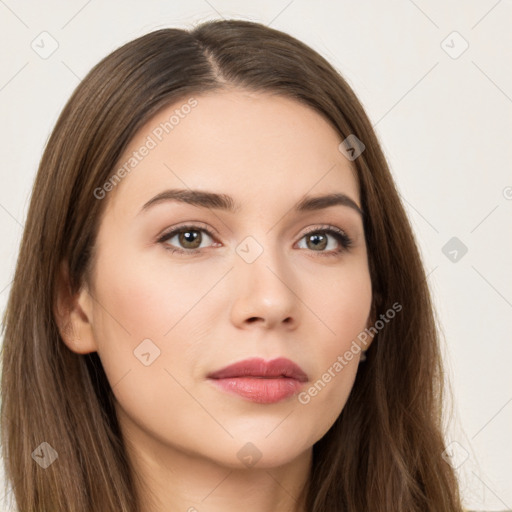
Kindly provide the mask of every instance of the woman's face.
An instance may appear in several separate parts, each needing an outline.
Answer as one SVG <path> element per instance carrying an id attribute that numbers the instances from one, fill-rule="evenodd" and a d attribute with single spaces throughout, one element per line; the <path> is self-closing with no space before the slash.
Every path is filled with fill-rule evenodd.
<path id="1" fill-rule="evenodd" d="M 82 351 L 97 351 L 116 398 L 120 423 L 127 438 L 156 460 L 175 450 L 231 467 L 251 466 L 272 467 L 292 460 L 307 450 L 328 431 L 345 405 L 358 368 L 359 351 L 349 360 L 344 355 L 369 323 L 371 288 L 362 218 L 354 204 L 361 207 L 358 185 L 352 163 L 337 149 L 342 139 L 318 113 L 292 99 L 238 90 L 193 96 L 159 112 L 134 138 L 116 168 L 121 181 L 106 185 L 96 194 L 108 203 L 97 237 L 97 257 L 89 293 L 81 291 L 80 302 L 90 324 L 90 335 L 82 336 Z M 212 379 L 207 376 L 229 365 L 250 358 L 287 358 L 303 369 L 307 382 L 276 375 L 272 379 L 248 374 L 243 378 Z M 328 206 L 311 202 L 307 208 L 297 208 L 305 199 L 334 194 L 350 198 Z M 189 201 L 168 198 L 179 188 Z M 193 202 L 193 192 L 204 193 Z M 205 193 L 222 196 L 213 200 Z"/>

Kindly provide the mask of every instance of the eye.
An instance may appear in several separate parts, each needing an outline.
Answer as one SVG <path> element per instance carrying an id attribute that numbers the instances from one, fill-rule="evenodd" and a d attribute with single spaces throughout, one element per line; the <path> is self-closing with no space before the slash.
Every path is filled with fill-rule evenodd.
<path id="1" fill-rule="evenodd" d="M 308 249 L 322 256 L 337 256 L 350 248 L 353 243 L 352 239 L 342 230 L 333 226 L 323 226 L 310 229 L 299 241 L 306 239 L 306 247 L 298 247 L 302 249 Z M 174 229 L 162 235 L 157 241 L 172 253 L 185 254 L 193 255 L 198 254 L 206 247 L 201 245 L 204 241 L 204 235 L 211 240 L 215 239 L 209 229 L 198 225 L 185 225 Z M 336 242 L 330 244 L 330 239 L 334 239 Z M 174 239 L 174 243 L 169 243 Z"/>
<path id="2" fill-rule="evenodd" d="M 326 227 L 314 228 L 308 231 L 300 240 L 306 239 L 306 248 L 310 249 L 314 252 L 318 252 L 321 256 L 336 256 L 347 250 L 353 245 L 353 241 L 345 232 L 338 228 L 331 226 L 324 226 Z M 333 238 L 338 242 L 330 245 L 331 250 L 325 251 L 324 249 L 329 248 L 329 238 Z M 337 244 L 339 248 L 335 248 Z"/>
<path id="3" fill-rule="evenodd" d="M 208 229 L 195 225 L 187 225 L 185 226 L 181 226 L 163 235 L 158 240 L 158 242 L 163 244 L 165 248 L 173 253 L 198 253 L 202 249 L 201 245 L 204 239 L 203 232 L 207 238 L 213 239 L 213 235 Z M 175 238 L 177 239 L 175 243 L 181 245 L 181 248 L 168 243 Z"/>

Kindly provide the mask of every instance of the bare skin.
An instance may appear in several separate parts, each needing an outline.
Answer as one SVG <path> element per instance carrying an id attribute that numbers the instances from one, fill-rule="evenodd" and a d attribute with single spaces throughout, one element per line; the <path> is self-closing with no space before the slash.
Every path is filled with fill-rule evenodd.
<path id="1" fill-rule="evenodd" d="M 276 403 L 261 404 L 216 388 L 206 375 L 241 359 L 286 357 L 299 365 L 308 375 L 305 392 L 349 349 L 354 339 L 370 324 L 371 286 L 362 218 L 355 208 L 338 204 L 317 210 L 294 212 L 294 206 L 306 196 L 343 193 L 361 208 L 358 183 L 352 163 L 337 149 L 342 139 L 324 118 L 310 108 L 283 97 L 234 89 L 195 96 L 198 104 L 158 141 L 153 131 L 188 99 L 162 110 L 136 134 L 119 163 L 120 167 L 152 137 L 157 143 L 103 200 L 108 202 L 97 237 L 97 257 L 92 280 L 75 298 L 69 318 L 78 337 L 64 340 L 76 353 L 98 352 L 117 401 L 116 408 L 131 462 L 141 480 L 139 488 L 145 512 L 192 511 L 305 512 L 301 491 L 308 482 L 313 444 L 325 435 L 343 409 L 355 380 L 360 354 L 354 356 L 305 404 L 294 395 Z M 180 188 L 228 194 L 240 207 L 236 213 L 172 201 L 160 201 L 143 210 L 143 205 L 163 190 Z M 198 246 L 177 233 L 161 242 L 162 235 L 175 228 L 193 224 Z M 339 228 L 353 241 L 348 248 L 326 228 Z M 186 254 L 172 253 L 168 248 L 182 249 Z"/>

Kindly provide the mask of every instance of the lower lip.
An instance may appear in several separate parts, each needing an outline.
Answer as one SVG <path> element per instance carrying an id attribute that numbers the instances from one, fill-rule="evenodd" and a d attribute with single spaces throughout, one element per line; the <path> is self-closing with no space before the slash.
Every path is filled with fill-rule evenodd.
<path id="1" fill-rule="evenodd" d="M 234 378 L 209 379 L 223 390 L 227 392 L 236 394 L 250 401 L 265 404 L 275 403 L 285 399 L 297 393 L 304 384 L 296 379 L 284 377 L 276 378 L 239 377 Z"/>

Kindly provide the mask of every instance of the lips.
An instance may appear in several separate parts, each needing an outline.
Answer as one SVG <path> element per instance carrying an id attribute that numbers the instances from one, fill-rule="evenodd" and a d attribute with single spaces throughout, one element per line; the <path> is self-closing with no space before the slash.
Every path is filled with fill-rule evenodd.
<path id="1" fill-rule="evenodd" d="M 244 377 L 267 378 L 269 379 L 282 377 L 294 379 L 300 382 L 305 382 L 309 379 L 304 371 L 296 364 L 292 361 L 286 358 L 278 358 L 267 362 L 260 358 L 253 358 L 235 363 L 208 375 L 210 379 L 218 379 Z"/>
<path id="2" fill-rule="evenodd" d="M 263 404 L 275 403 L 285 399 L 299 392 L 303 385 L 308 380 L 308 376 L 298 365 L 286 358 L 279 358 L 267 362 L 259 358 L 254 358 L 239 362 L 208 375 L 209 380 L 219 389 L 230 394 L 236 394 L 247 400 Z"/>

